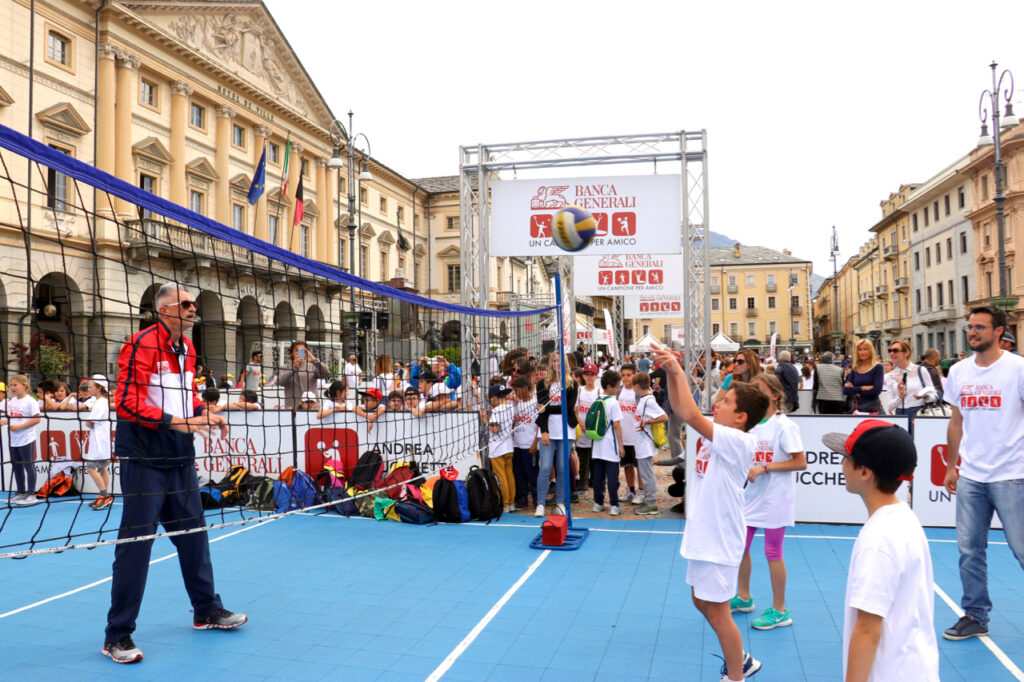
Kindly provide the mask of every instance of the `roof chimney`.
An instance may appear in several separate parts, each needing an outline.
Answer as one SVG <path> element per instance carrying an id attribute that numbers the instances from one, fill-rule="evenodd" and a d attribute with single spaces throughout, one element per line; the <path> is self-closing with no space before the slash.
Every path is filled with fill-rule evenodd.
<path id="1" fill-rule="evenodd" d="M 736 258 L 740 258 L 741 254 L 741 248 L 739 243 L 737 242 L 734 246 L 734 255 Z"/>
<path id="2" fill-rule="evenodd" d="M 791 256 L 792 254 L 790 250 L 788 249 L 783 249 L 783 254 L 787 256 Z"/>

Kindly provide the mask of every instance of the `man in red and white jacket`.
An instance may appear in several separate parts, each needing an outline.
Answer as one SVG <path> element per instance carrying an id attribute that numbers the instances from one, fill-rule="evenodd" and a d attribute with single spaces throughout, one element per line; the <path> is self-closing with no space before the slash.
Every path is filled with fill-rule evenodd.
<path id="1" fill-rule="evenodd" d="M 167 532 L 205 527 L 195 465 L 194 435 L 209 437 L 212 430 L 219 430 L 222 437 L 227 437 L 227 421 L 223 416 L 207 411 L 192 386 L 196 362 L 195 348 L 183 333 L 194 325 L 197 305 L 188 292 L 175 283 L 162 285 L 153 299 L 159 322 L 133 335 L 121 349 L 115 402 L 117 417 L 117 456 L 119 460 L 123 508 L 118 539 L 126 539 L 155 534 L 159 522 Z M 109 612 L 102 653 L 119 663 L 136 663 L 144 656 L 131 640 L 145 587 L 153 539 L 124 542 L 116 545 Z M 231 629 L 246 623 L 246 616 L 226 611 L 215 589 L 207 532 L 199 531 L 170 537 L 178 552 L 182 574 L 194 611 L 194 629 Z"/>

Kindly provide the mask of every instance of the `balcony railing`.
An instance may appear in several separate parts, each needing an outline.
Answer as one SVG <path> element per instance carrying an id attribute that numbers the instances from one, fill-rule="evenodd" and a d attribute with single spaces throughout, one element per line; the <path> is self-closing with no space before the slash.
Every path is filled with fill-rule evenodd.
<path id="1" fill-rule="evenodd" d="M 791 316 L 799 316 L 803 314 L 802 306 L 796 305 L 790 307 L 790 312 Z"/>
<path id="2" fill-rule="evenodd" d="M 898 277 L 894 279 L 894 283 L 893 287 L 895 291 L 901 291 L 909 289 L 909 277 Z"/>
<path id="3" fill-rule="evenodd" d="M 887 332 L 893 332 L 898 331 L 901 327 L 900 321 L 896 319 L 890 318 L 883 321 L 883 329 Z"/>
<path id="4" fill-rule="evenodd" d="M 880 284 L 875 287 L 875 296 L 879 298 L 887 298 L 889 295 L 889 288 L 887 284 Z"/>
<path id="5" fill-rule="evenodd" d="M 923 309 L 918 313 L 917 318 L 919 322 L 927 324 L 945 321 L 957 321 L 959 317 L 956 304 L 950 304 L 948 303 L 941 306 L 935 306 Z"/>
<path id="6" fill-rule="evenodd" d="M 720 294 L 720 285 L 716 284 L 712 284 L 710 288 L 711 295 L 712 294 Z"/>
<path id="7" fill-rule="evenodd" d="M 888 260 L 895 260 L 898 256 L 898 247 L 894 245 L 888 245 L 883 248 L 883 259 Z"/>
<path id="8" fill-rule="evenodd" d="M 510 303 L 513 291 L 498 291 L 496 294 L 496 305 L 499 310 L 510 310 Z"/>
<path id="9" fill-rule="evenodd" d="M 269 267 L 269 258 L 253 252 L 241 246 L 211 237 L 189 227 L 151 219 L 125 221 L 125 238 L 131 250 L 142 250 L 154 256 L 192 260 L 213 259 L 223 264 L 236 263 L 250 263 L 254 266 L 265 269 Z"/>
<path id="10" fill-rule="evenodd" d="M 766 292 L 770 292 L 769 293 L 778 291 L 777 290 L 777 284 L 774 282 L 767 282 L 765 288 Z"/>
<path id="11" fill-rule="evenodd" d="M 866 291 L 859 294 L 859 303 L 863 304 L 872 302 L 874 298 L 874 293 L 870 291 Z"/>
<path id="12" fill-rule="evenodd" d="M 729 284 L 727 287 L 727 292 L 731 294 L 734 294 L 738 292 L 738 288 L 737 285 L 733 284 Z"/>
<path id="13" fill-rule="evenodd" d="M 757 317 L 758 313 L 758 309 L 755 307 L 748 307 L 744 310 L 747 317 Z"/>

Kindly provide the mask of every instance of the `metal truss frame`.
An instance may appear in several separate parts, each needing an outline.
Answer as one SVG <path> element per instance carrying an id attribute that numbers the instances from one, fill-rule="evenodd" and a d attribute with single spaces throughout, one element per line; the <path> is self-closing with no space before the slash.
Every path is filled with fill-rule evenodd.
<path id="1" fill-rule="evenodd" d="M 490 252 L 489 248 L 491 183 L 504 171 L 652 163 L 656 173 L 660 163 L 679 171 L 682 185 L 682 249 L 685 274 L 684 290 L 686 335 L 684 360 L 686 373 L 694 389 L 699 385 L 696 376 L 703 374 L 705 357 L 710 357 L 710 291 L 705 282 L 709 271 L 708 210 L 707 133 L 703 130 L 631 135 L 572 138 L 496 144 L 480 144 L 460 147 L 461 304 L 477 308 L 488 308 Z M 572 260 L 568 257 L 559 257 L 559 270 L 562 274 L 563 302 L 569 338 L 575 340 L 575 300 L 572 284 Z M 469 367 L 474 359 L 482 362 L 480 354 L 489 348 L 488 330 L 484 324 L 479 334 L 472 332 L 463 334 L 463 367 Z M 621 347 L 620 356 L 627 352 L 621 296 L 615 298 L 613 320 L 608 324 L 615 329 Z M 463 329 L 472 330 L 472 320 L 466 320 Z M 710 400 L 705 387 L 705 405 Z M 480 336 L 479 347 L 473 341 Z"/>

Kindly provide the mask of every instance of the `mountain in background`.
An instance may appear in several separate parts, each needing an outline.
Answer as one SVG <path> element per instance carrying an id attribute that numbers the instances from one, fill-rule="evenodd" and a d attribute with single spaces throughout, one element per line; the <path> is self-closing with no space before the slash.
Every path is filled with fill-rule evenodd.
<path id="1" fill-rule="evenodd" d="M 724 248 L 732 246 L 740 242 L 725 235 L 711 231 L 710 234 L 711 236 L 709 244 L 711 248 Z M 818 274 L 812 273 L 811 280 L 812 298 L 816 296 L 819 288 L 826 278 Z"/>

